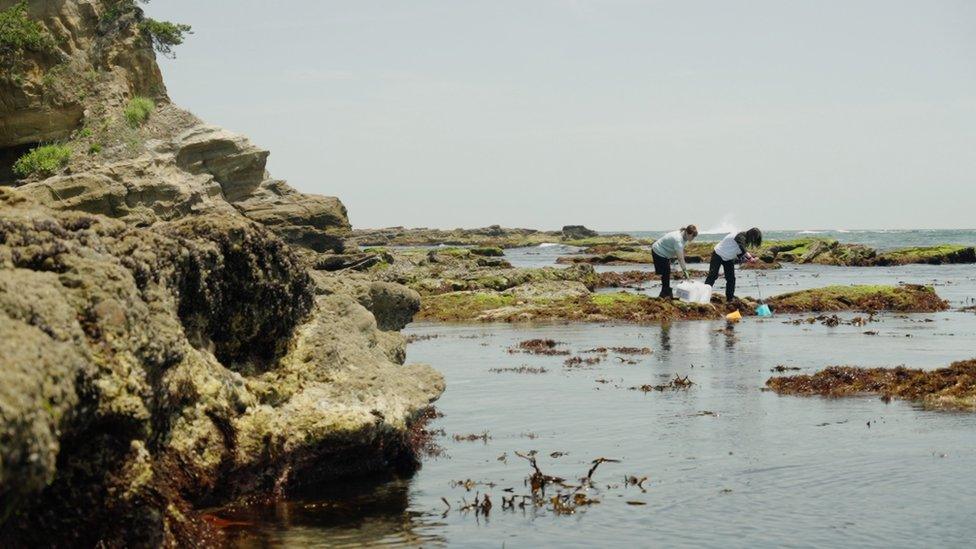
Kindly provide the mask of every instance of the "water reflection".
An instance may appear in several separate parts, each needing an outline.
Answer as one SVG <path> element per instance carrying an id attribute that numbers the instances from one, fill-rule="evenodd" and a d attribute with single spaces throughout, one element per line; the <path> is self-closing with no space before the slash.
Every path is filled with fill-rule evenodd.
<path id="1" fill-rule="evenodd" d="M 424 527 L 437 526 L 429 514 L 412 511 L 410 505 L 410 479 L 381 479 L 328 485 L 324 490 L 301 499 L 284 502 L 270 502 L 223 509 L 216 513 L 227 525 L 224 531 L 231 545 L 240 548 L 281 547 L 360 547 L 365 545 L 414 546 L 444 545 L 447 540 Z"/>
<path id="2" fill-rule="evenodd" d="M 671 351 L 671 322 L 666 322 L 661 325 L 659 334 L 660 336 L 660 340 L 661 350 L 667 353 Z"/>

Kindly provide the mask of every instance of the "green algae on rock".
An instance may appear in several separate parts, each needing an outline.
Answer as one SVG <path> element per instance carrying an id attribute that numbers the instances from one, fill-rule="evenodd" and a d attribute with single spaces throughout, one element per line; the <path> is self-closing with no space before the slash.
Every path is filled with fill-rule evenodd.
<path id="1" fill-rule="evenodd" d="M 833 366 L 811 375 L 795 375 L 769 378 L 766 383 L 767 387 L 781 395 L 815 395 L 835 397 L 876 394 L 887 400 L 893 398 L 915 401 L 929 408 L 942 409 L 958 409 L 976 411 L 976 359 L 951 363 L 950 367 L 933 370 L 910 369 L 905 367 L 887 368 L 861 368 L 845 366 Z"/>
<path id="2" fill-rule="evenodd" d="M 443 389 L 443 379 L 426 365 L 402 366 L 405 342 L 401 334 L 379 331 L 375 317 L 353 296 L 341 293 L 321 294 L 291 249 L 266 228 L 241 216 L 212 215 L 159 224 L 147 230 L 83 212 L 57 212 L 31 202 L 19 191 L 0 188 L 0 327 L 3 331 L 0 396 L 0 546 L 13 539 L 29 545 L 71 540 L 73 545 L 169 545 L 189 542 L 199 535 L 213 535 L 194 510 L 250 494 L 282 494 L 344 475 L 417 466 L 408 439 L 411 426 Z M 389 283 L 371 283 L 368 298 L 391 328 L 401 328 L 413 297 Z"/>
<path id="3" fill-rule="evenodd" d="M 627 292 L 593 293 L 578 283 L 565 281 L 540 284 L 529 283 L 499 292 L 486 290 L 451 292 L 423 297 L 418 319 L 444 321 L 547 321 L 552 320 L 597 322 L 611 320 L 639 323 L 677 320 L 722 319 L 726 312 L 719 299 L 717 304 L 694 304 Z M 778 296 L 765 301 L 777 312 L 786 313 L 827 311 L 877 311 L 928 312 L 945 310 L 948 306 L 931 288 L 916 286 L 834 286 Z M 752 315 L 756 304 L 751 300 L 741 300 L 735 304 L 746 315 Z"/>
<path id="4" fill-rule="evenodd" d="M 721 318 L 724 314 L 711 305 L 699 305 L 623 292 L 592 294 L 582 287 L 562 286 L 563 293 L 551 290 L 534 294 L 523 291 L 531 288 L 518 287 L 502 292 L 456 292 L 424 297 L 417 319 L 448 321 L 546 321 L 550 320 L 595 321 L 617 320 L 638 323 L 677 319 Z"/>
<path id="5" fill-rule="evenodd" d="M 908 248 L 889 251 L 881 253 L 875 262 L 878 265 L 931 264 L 943 264 L 976 263 L 976 248 L 970 246 L 952 245 Z"/>
<path id="6" fill-rule="evenodd" d="M 879 285 L 862 285 L 858 286 L 831 286 L 823 288 L 804 290 L 776 296 L 766 300 L 775 312 L 783 313 L 837 311 L 865 311 L 932 312 L 946 310 L 949 304 L 939 297 L 931 287 L 916 285 L 886 286 Z"/>

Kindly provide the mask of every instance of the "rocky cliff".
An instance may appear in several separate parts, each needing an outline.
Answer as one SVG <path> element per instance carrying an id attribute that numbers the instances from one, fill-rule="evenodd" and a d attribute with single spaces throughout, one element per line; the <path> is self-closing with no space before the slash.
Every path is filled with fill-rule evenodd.
<path id="1" fill-rule="evenodd" d="M 25 16 L 50 38 L 53 49 L 20 51 L 15 70 L 0 77 L 0 143 L 8 187 L 0 187 L 0 546 L 141 546 L 218 543 L 220 533 L 199 518 L 198 510 L 251 495 L 281 496 L 345 476 L 417 466 L 414 435 L 425 412 L 443 389 L 443 379 L 426 365 L 405 365 L 405 340 L 398 332 L 419 308 L 419 295 L 401 285 L 312 269 L 341 245 L 350 224 L 339 199 L 302 194 L 265 172 L 267 153 L 240 136 L 205 123 L 168 102 L 150 41 L 139 28 L 143 13 L 130 1 L 56 0 L 28 2 Z M 52 138 L 71 151 L 70 160 L 48 173 L 14 177 L 9 160 Z M 148 119 L 133 125 L 124 111 L 135 96 L 151 96 L 153 107 Z M 0 10 L 16 9 L 16 2 L 0 0 Z"/>

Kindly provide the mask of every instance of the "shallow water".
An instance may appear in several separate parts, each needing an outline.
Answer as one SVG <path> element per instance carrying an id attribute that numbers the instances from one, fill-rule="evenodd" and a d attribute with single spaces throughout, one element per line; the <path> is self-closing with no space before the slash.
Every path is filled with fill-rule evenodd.
<path id="1" fill-rule="evenodd" d="M 431 363 L 445 374 L 449 388 L 437 405 L 444 417 L 434 423 L 449 435 L 439 439 L 451 457 L 431 459 L 411 480 L 390 483 L 343 500 L 343 508 L 295 506 L 282 516 L 268 517 L 255 534 L 266 541 L 290 544 L 460 544 L 489 547 L 542 545 L 631 546 L 654 540 L 655 544 L 792 545 L 837 545 L 910 546 L 922 542 L 961 547 L 976 533 L 970 510 L 976 500 L 971 472 L 976 465 L 976 415 L 925 411 L 903 402 L 884 403 L 876 398 L 836 399 L 781 397 L 761 390 L 773 367 L 780 363 L 810 371 L 829 364 L 936 366 L 973 355 L 976 314 L 947 313 L 903 318 L 886 317 L 870 327 L 880 335 L 864 336 L 862 328 L 783 324 L 782 320 L 742 322 L 731 335 L 717 332 L 720 322 L 685 322 L 663 327 L 565 325 L 413 326 L 410 332 L 440 334 L 438 338 L 411 344 L 408 359 Z M 605 455 L 622 461 L 602 465 L 595 475 L 600 503 L 572 516 L 556 516 L 547 510 L 501 511 L 502 488 L 528 493 L 522 482 L 531 470 L 514 452 L 538 449 L 543 471 L 572 479 L 584 474 L 591 459 Z M 649 346 L 655 353 L 631 366 L 612 359 L 591 367 L 564 368 L 561 358 L 507 353 L 521 339 L 553 336 L 575 351 L 597 346 Z M 475 487 L 491 493 L 496 506 L 487 518 L 453 511 L 441 517 L 443 496 L 457 508 L 462 498 L 472 501 L 475 493 L 452 487 L 452 479 L 497 483 L 495 488 Z M 663 382 L 676 373 L 696 383 L 685 391 L 641 393 L 627 387 Z M 538 375 L 488 372 L 491 367 L 538 365 L 549 371 Z M 625 475 L 648 476 L 647 492 L 618 486 Z M 457 442 L 450 437 L 488 430 L 489 441 Z M 557 451 L 569 453 L 555 460 L 548 455 Z"/>
<path id="2" fill-rule="evenodd" d="M 910 265 L 886 267 L 841 267 L 817 265 L 783 264 L 782 268 L 767 270 L 736 270 L 737 282 L 736 296 L 765 297 L 795 291 L 832 285 L 873 284 L 895 285 L 905 283 L 930 285 L 954 306 L 972 305 L 976 296 L 976 266 L 971 264 L 953 265 Z M 558 245 L 543 247 L 516 248 L 505 251 L 506 257 L 514 267 L 567 267 L 555 263 L 557 257 L 573 253 L 577 248 Z M 629 265 L 594 265 L 596 272 L 615 271 L 653 271 L 653 264 L 633 264 Z M 660 291 L 660 282 L 652 282 L 641 285 L 642 293 L 656 296 Z M 723 295 L 725 284 L 724 277 L 720 274 L 713 291 Z M 708 263 L 690 263 L 688 268 L 703 271 L 708 271 Z M 607 289 L 603 291 L 621 291 L 618 289 Z M 704 275 L 699 275 L 696 279 L 703 279 Z"/>
<path id="3" fill-rule="evenodd" d="M 721 322 L 701 321 L 649 326 L 577 324 L 521 325 L 411 325 L 405 333 L 438 335 L 409 345 L 408 361 L 430 363 L 445 375 L 448 388 L 436 406 L 445 415 L 432 424 L 447 434 L 437 439 L 450 457 L 430 458 L 413 478 L 322 492 L 307 502 L 297 502 L 238 516 L 252 525 L 232 530 L 242 546 L 287 545 L 318 546 L 396 545 L 535 546 L 544 545 L 622 547 L 654 545 L 793 546 L 969 546 L 976 531 L 971 512 L 976 502 L 976 414 L 928 411 L 898 400 L 887 404 L 875 397 L 832 399 L 777 396 L 761 388 L 780 363 L 809 373 L 828 365 L 943 367 L 952 361 L 976 357 L 976 314 L 951 311 L 933 314 L 881 315 L 878 322 L 861 327 L 787 323 L 794 317 L 748 318 L 726 333 Z M 973 266 L 876 268 L 859 269 L 805 266 L 776 272 L 775 292 L 836 283 L 940 280 L 938 291 L 958 305 L 976 295 Z M 591 496 L 601 501 L 572 515 L 555 515 L 546 509 L 501 510 L 504 487 L 525 495 L 529 464 L 513 454 L 537 449 L 542 471 L 572 480 L 585 474 L 591 460 L 601 456 L 622 460 L 599 466 Z M 538 337 L 556 338 L 574 353 L 597 346 L 650 347 L 654 353 L 628 365 L 611 354 L 602 364 L 566 368 L 563 357 L 508 353 L 518 341 Z M 628 387 L 666 382 L 677 373 L 695 382 L 688 390 L 643 393 Z M 472 501 L 476 492 L 490 493 L 495 506 L 487 517 L 457 511 L 462 499 Z M 525 365 L 548 369 L 542 374 L 492 373 L 490 369 Z M 646 491 L 622 485 L 626 475 L 647 476 Z M 454 441 L 453 436 L 488 431 L 488 441 Z M 468 479 L 489 484 L 466 490 L 451 483 Z M 445 516 L 442 496 L 454 507 Z"/>

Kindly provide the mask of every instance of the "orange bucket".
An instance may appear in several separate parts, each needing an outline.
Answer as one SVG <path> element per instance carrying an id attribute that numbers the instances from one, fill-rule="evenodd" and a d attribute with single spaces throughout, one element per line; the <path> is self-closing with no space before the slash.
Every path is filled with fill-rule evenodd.
<path id="1" fill-rule="evenodd" d="M 733 312 L 726 315 L 726 319 L 729 321 L 737 322 L 737 321 L 741 320 L 742 316 L 739 310 L 737 310 Z"/>

